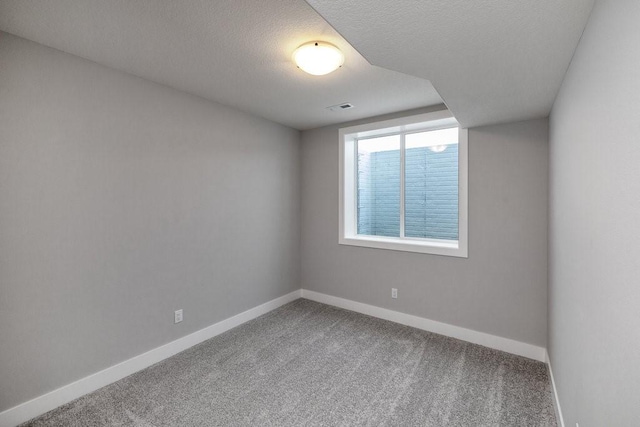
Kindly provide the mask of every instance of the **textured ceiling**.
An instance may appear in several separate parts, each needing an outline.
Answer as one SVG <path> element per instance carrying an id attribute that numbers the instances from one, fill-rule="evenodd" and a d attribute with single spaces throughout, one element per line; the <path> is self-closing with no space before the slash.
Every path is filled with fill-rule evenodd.
<path id="1" fill-rule="evenodd" d="M 592 8 L 593 0 L 484 0 L 480 1 L 458 0 L 354 0 L 346 1 L 324 0 L 306 0 L 372 64 L 430 80 L 459 122 L 467 127 L 541 117 L 548 115 Z"/>
<path id="2" fill-rule="evenodd" d="M 306 129 L 365 117 L 442 103 L 440 97 L 427 80 L 372 66 L 303 0 L 34 0 L 0 0 L 0 30 L 160 83 L 299 129 Z M 345 66 L 330 75 L 318 77 L 309 75 L 296 68 L 290 60 L 292 52 L 299 44 L 319 38 L 339 46 L 346 55 Z M 326 107 L 344 102 L 354 103 L 355 109 L 337 112 L 327 111 Z"/>

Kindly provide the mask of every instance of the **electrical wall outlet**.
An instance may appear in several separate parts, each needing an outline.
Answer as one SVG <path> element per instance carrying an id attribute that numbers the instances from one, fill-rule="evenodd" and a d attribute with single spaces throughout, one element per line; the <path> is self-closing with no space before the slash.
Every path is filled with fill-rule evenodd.
<path id="1" fill-rule="evenodd" d="M 391 294 L 392 298 L 397 299 L 398 297 L 398 290 L 396 288 L 392 288 L 392 290 Z"/>
<path id="2" fill-rule="evenodd" d="M 181 309 L 174 311 L 174 323 L 177 323 L 175 324 L 182 322 L 183 318 L 183 310 Z"/>

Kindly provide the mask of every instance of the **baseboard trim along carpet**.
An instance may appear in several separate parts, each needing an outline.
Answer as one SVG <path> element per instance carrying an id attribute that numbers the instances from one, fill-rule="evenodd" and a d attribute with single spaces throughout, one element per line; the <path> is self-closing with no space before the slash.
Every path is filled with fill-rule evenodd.
<path id="1" fill-rule="evenodd" d="M 307 299 L 300 298 L 121 380 L 27 422 L 25 427 L 94 426 L 274 426 L 289 427 L 312 426 L 537 426 L 556 427 L 551 386 L 547 366 L 541 362 Z"/>
<path id="2" fill-rule="evenodd" d="M 549 376 L 551 381 L 553 396 L 553 400 L 554 406 L 556 413 L 556 419 L 559 427 L 565 427 L 558 395 L 551 365 L 551 363 L 548 352 L 545 350 L 545 359 L 549 373 Z"/>
<path id="3" fill-rule="evenodd" d="M 383 319 L 454 338 L 536 360 L 542 362 L 546 362 L 546 349 L 538 346 L 484 333 L 412 315 L 337 297 L 303 289 L 302 294 L 303 298 Z"/>
<path id="4" fill-rule="evenodd" d="M 297 290 L 248 310 L 161 346 L 110 367 L 26 402 L 0 413 L 0 427 L 12 427 L 34 418 L 84 395 L 110 384 L 161 361 L 200 343 L 223 333 L 233 328 L 256 318 L 301 297 L 301 291 Z"/>
<path id="5" fill-rule="evenodd" d="M 0 413 L 0 427 L 12 427 L 38 416 L 91 392 L 117 381 L 229 330 L 269 312 L 300 297 L 416 328 L 454 338 L 535 360 L 548 363 L 548 357 L 545 348 L 452 325 L 416 316 L 312 291 L 301 289 L 275 299 L 202 329 L 69 384 Z M 558 419 L 562 421 L 555 385 L 551 374 Z"/>

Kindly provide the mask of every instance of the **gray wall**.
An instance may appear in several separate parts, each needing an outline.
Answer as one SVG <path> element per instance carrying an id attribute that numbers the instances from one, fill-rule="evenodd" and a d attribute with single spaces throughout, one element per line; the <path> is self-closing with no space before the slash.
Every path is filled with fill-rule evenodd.
<path id="1" fill-rule="evenodd" d="M 338 245 L 338 125 L 302 132 L 302 288 L 399 311 L 541 346 L 546 346 L 547 283 L 548 123 L 546 119 L 472 129 L 469 133 L 469 255 L 468 259 Z M 399 288 L 399 299 L 390 299 L 391 287 Z"/>
<path id="2" fill-rule="evenodd" d="M 0 32 L 0 411 L 299 288 L 299 132 Z M 184 323 L 173 325 L 173 310 L 184 308 Z"/>
<path id="3" fill-rule="evenodd" d="M 566 425 L 572 427 L 579 421 L 580 427 L 601 426 L 640 426 L 640 420 L 640 223 L 640 30 L 640 3 L 636 0 L 598 0 L 553 108 L 550 123 L 551 158 L 550 171 L 550 264 L 549 345 L 550 357 Z"/>

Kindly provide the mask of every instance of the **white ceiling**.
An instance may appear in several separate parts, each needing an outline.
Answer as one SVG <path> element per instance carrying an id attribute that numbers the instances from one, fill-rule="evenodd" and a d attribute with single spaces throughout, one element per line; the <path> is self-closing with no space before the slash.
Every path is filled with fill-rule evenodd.
<path id="1" fill-rule="evenodd" d="M 488 124 L 543 117 L 548 115 L 592 8 L 593 0 L 392 0 L 306 0 L 372 64 L 430 80 L 460 123 L 469 127 Z"/>
<path id="2" fill-rule="evenodd" d="M 0 0 L 0 30 L 160 83 L 299 129 L 303 129 L 442 103 L 441 98 L 427 80 L 372 66 L 303 0 L 55 0 Z M 336 44 L 345 53 L 346 61 L 342 68 L 327 76 L 311 76 L 296 68 L 290 60 L 292 52 L 302 43 L 319 39 Z M 355 109 L 337 112 L 327 111 L 325 107 L 350 101 Z"/>

